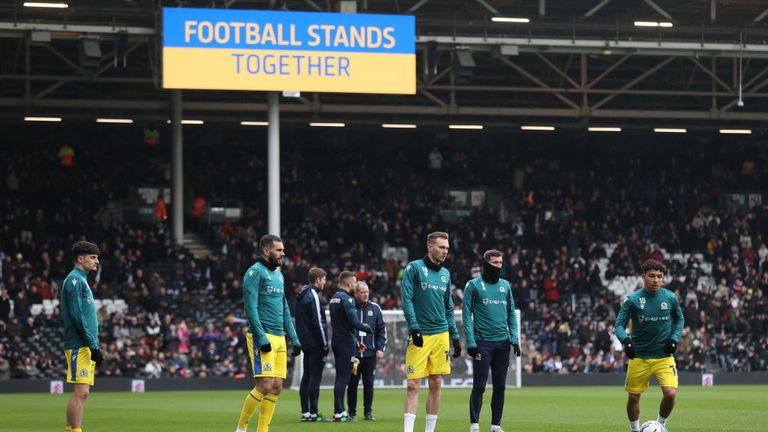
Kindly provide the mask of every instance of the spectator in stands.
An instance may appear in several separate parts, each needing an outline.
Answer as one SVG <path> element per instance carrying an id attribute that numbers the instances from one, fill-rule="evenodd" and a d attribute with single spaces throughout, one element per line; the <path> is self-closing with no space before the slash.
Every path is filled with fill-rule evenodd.
<path id="1" fill-rule="evenodd" d="M 5 287 L 2 286 L 2 283 L 0 283 L 0 321 L 7 323 L 10 315 L 11 309 L 11 302 L 8 291 Z"/>
<path id="2" fill-rule="evenodd" d="M 8 359 L 4 356 L 5 352 L 0 352 L 0 381 L 7 380 L 11 379 L 11 368 Z"/>
<path id="3" fill-rule="evenodd" d="M 75 153 L 73 148 L 68 144 L 63 144 L 60 148 L 57 154 L 61 167 L 66 168 L 70 168 L 73 166 L 73 162 Z"/>

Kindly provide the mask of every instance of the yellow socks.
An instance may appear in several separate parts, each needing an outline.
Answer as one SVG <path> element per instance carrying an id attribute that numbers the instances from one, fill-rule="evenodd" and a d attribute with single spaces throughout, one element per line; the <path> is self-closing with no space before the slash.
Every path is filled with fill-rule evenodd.
<path id="1" fill-rule="evenodd" d="M 267 394 L 263 399 L 260 409 L 257 432 L 268 432 L 269 428 L 273 415 L 275 411 L 278 395 L 272 394 Z"/>
<path id="2" fill-rule="evenodd" d="M 71 430 L 70 428 L 71 432 L 82 432 L 82 429 L 80 428 L 74 429 L 76 428 L 72 428 Z"/>
<path id="3" fill-rule="evenodd" d="M 73 429 L 69 426 L 66 426 L 65 431 L 66 432 L 71 432 L 72 430 Z"/>
<path id="4" fill-rule="evenodd" d="M 243 431 L 247 430 L 248 424 L 253 415 L 262 403 L 264 395 L 255 388 L 246 396 L 238 424 L 238 428 Z"/>

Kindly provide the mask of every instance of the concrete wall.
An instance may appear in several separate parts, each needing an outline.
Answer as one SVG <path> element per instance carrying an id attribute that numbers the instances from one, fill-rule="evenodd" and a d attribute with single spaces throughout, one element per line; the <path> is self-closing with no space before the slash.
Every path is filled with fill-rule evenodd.
<path id="1" fill-rule="evenodd" d="M 213 377 L 204 379 L 190 378 L 185 379 L 171 378 L 145 380 L 145 390 L 149 392 L 154 391 L 229 390 L 249 390 L 253 384 L 252 379 L 217 378 Z M 554 375 L 544 374 L 522 375 L 522 383 L 524 387 L 555 386 L 623 386 L 624 380 L 624 373 L 611 374 Z M 768 373 L 762 372 L 749 373 L 744 372 L 714 373 L 714 385 L 727 385 L 768 384 Z M 18 380 L 0 381 L 0 393 L 7 393 L 50 392 L 50 380 Z M 94 391 L 131 391 L 132 380 L 128 378 L 97 378 Z M 702 381 L 701 373 L 688 373 L 682 372 L 680 376 L 680 385 L 700 386 Z M 65 391 L 71 391 L 71 385 L 65 384 Z"/>

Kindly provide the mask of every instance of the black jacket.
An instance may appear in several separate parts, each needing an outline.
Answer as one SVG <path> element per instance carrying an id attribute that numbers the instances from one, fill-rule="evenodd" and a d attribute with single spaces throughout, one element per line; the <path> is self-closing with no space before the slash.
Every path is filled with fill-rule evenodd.
<path id="1" fill-rule="evenodd" d="M 368 324 L 374 330 L 374 334 L 370 336 L 366 335 L 360 335 L 358 336 L 367 347 L 366 351 L 362 353 L 358 352 L 357 357 L 371 357 L 375 356 L 377 350 L 384 352 L 386 348 L 387 338 L 387 332 L 380 306 L 376 303 L 369 301 L 362 305 L 356 303 L 356 313 L 361 322 Z"/>
<path id="2" fill-rule="evenodd" d="M 355 344 L 361 339 L 357 336 L 359 331 L 369 331 L 373 329 L 359 321 L 359 315 L 356 315 L 355 300 L 350 294 L 343 289 L 339 289 L 330 300 L 329 304 L 329 308 L 332 330 L 332 344 L 334 348 L 350 348 L 354 350 Z"/>
<path id="3" fill-rule="evenodd" d="M 318 288 L 311 285 L 305 285 L 297 295 L 295 319 L 296 323 L 296 331 L 304 351 L 321 350 L 328 348 L 329 344 L 328 331 L 325 310 L 326 303 L 320 299 L 318 295 Z"/>

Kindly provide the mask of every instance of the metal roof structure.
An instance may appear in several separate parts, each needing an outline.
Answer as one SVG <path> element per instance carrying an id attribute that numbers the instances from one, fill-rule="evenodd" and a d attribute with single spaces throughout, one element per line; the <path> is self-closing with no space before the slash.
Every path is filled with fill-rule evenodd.
<path id="1" fill-rule="evenodd" d="M 72 0 L 66 9 L 24 8 L 21 0 L 0 7 L 0 120 L 15 121 L 26 115 L 66 114 L 69 118 L 120 117 L 153 120 L 168 119 L 171 93 L 162 89 L 160 29 L 161 6 L 245 9 L 273 9 L 333 11 L 355 9 L 360 13 L 415 14 L 417 26 L 417 94 L 412 96 L 306 93 L 297 98 L 282 98 L 282 122 L 304 124 L 311 120 L 342 121 L 360 125 L 399 122 L 433 125 L 462 121 L 514 127 L 530 123 L 576 126 L 588 125 L 709 127 L 713 125 L 764 128 L 768 117 L 768 4 L 763 0 L 297 0 L 293 1 L 235 0 L 218 1 Z M 265 120 L 268 107 L 265 92 L 184 91 L 184 116 L 219 121 Z M 80 59 L 83 40 L 97 40 L 102 56 L 89 62 Z M 498 22 L 499 18 L 528 18 L 528 23 Z M 655 27 L 636 26 L 635 21 L 655 23 Z"/>

